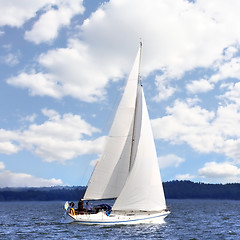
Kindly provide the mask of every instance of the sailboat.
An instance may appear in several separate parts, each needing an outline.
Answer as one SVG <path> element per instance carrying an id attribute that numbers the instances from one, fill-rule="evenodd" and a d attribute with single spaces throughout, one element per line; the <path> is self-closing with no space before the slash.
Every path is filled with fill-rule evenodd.
<path id="1" fill-rule="evenodd" d="M 77 212 L 69 211 L 70 207 L 65 205 L 66 211 L 62 219 L 63 223 L 77 222 L 83 224 L 97 224 L 112 225 L 119 224 L 164 223 L 164 219 L 170 212 L 166 207 L 166 203 L 159 168 L 156 150 L 148 112 L 141 81 L 140 71 L 140 67 L 142 51 L 142 41 L 140 44 L 135 61 L 126 83 L 122 98 L 116 112 L 106 143 L 105 148 L 100 159 L 96 165 L 89 182 L 82 201 L 115 199 L 113 206 L 103 205 L 106 207 L 96 211 Z"/>

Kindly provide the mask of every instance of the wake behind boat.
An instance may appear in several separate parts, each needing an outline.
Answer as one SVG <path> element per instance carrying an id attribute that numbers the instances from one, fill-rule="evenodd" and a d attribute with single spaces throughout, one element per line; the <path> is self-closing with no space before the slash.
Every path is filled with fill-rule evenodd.
<path id="1" fill-rule="evenodd" d="M 102 156 L 96 165 L 88 184 L 86 191 L 82 200 L 85 201 L 111 199 L 116 199 L 112 207 L 106 208 L 99 206 L 90 210 L 86 209 L 74 211 L 73 207 L 66 203 L 65 206 L 66 211 L 62 219 L 63 223 L 77 222 L 84 224 L 128 224 L 151 223 L 163 223 L 165 218 L 170 212 L 166 208 L 166 204 L 159 168 L 156 150 L 149 117 L 141 81 L 140 72 L 140 67 L 142 48 L 142 43 L 141 43 L 132 69 L 127 81 L 123 95 L 115 115 Z M 109 205 L 105 204 L 105 207 Z"/>

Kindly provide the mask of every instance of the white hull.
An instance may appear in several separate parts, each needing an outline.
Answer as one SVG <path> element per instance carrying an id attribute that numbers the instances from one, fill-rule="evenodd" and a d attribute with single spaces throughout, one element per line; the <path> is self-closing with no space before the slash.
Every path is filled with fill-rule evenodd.
<path id="1" fill-rule="evenodd" d="M 121 225 L 130 224 L 150 224 L 148 223 L 156 224 L 160 224 L 165 223 L 164 218 L 171 212 L 167 211 L 163 211 L 163 212 L 154 213 L 150 213 L 132 214 L 131 213 L 125 214 L 113 214 L 111 213 L 108 217 L 105 212 L 101 212 L 94 214 L 90 214 L 72 215 L 68 213 L 64 215 L 61 222 L 64 223 L 70 223 L 75 222 L 81 224 L 89 224 L 114 225 L 118 225 L 123 224 Z"/>

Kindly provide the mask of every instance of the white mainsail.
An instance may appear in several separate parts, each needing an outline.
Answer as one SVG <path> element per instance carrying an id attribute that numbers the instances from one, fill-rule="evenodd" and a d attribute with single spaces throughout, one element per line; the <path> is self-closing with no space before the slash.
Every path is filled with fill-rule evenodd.
<path id="1" fill-rule="evenodd" d="M 166 208 L 165 200 L 154 141 L 149 117 L 142 87 L 139 78 L 139 72 L 141 56 L 141 48 L 141 43 L 136 59 L 126 85 L 123 96 L 120 103 L 115 116 L 102 157 L 96 166 L 88 185 L 84 198 L 85 200 L 98 199 L 117 198 L 112 209 L 114 211 L 160 211 Z"/>
<path id="2" fill-rule="evenodd" d="M 124 185 L 129 173 L 129 161 L 131 153 L 132 138 L 133 132 L 133 126 L 137 93 L 139 69 L 139 63 L 141 56 L 141 49 L 139 49 L 131 72 L 128 78 L 124 92 L 115 116 L 106 142 L 105 149 L 98 163 L 97 164 L 91 177 L 84 197 L 84 200 L 116 198 L 118 197 Z"/>

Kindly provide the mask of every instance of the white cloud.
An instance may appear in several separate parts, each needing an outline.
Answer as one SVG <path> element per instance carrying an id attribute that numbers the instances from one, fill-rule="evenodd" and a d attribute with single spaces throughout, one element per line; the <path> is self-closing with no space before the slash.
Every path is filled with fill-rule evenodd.
<path id="1" fill-rule="evenodd" d="M 37 16 L 37 12 L 40 16 L 39 19 L 34 23 L 32 28 L 30 31 L 26 31 L 25 35 L 25 39 L 33 42 L 37 44 L 44 42 L 48 42 L 52 40 L 57 37 L 59 29 L 64 26 L 68 26 L 71 22 L 72 17 L 78 14 L 82 14 L 84 12 L 84 8 L 82 4 L 83 0 L 63 0 L 59 1 L 55 0 L 43 0 L 39 1 L 27 0 L 10 0 L 6 1 L 2 0 L 0 2 L 0 10 L 5 13 L 0 15 L 0 26 L 7 25 L 13 27 L 21 27 L 24 23 L 33 18 Z"/>
<path id="2" fill-rule="evenodd" d="M 13 154 L 18 152 L 19 151 L 19 147 L 9 141 L 7 142 L 0 142 L 0 153 L 9 154 Z"/>
<path id="3" fill-rule="evenodd" d="M 224 144 L 225 144 L 222 149 L 219 150 L 219 152 L 222 152 L 226 154 L 226 155 L 234 160 L 236 161 L 234 162 L 240 163 L 240 139 L 228 138 L 230 139 L 225 140 Z"/>
<path id="4" fill-rule="evenodd" d="M 92 102 L 101 99 L 105 94 L 104 86 L 107 84 L 108 76 L 116 77 L 121 75 L 119 71 L 113 66 L 114 64 L 110 58 L 108 62 L 102 63 L 103 59 L 93 59 L 86 45 L 77 40 L 71 39 L 68 44 L 68 48 L 61 48 L 54 50 L 52 50 L 45 54 L 42 54 L 39 58 L 39 63 L 41 67 L 46 69 L 48 73 L 36 73 L 34 70 L 29 73 L 22 73 L 15 77 L 7 79 L 7 83 L 17 87 L 28 88 L 31 95 L 37 95 L 44 96 L 44 95 L 56 98 L 60 98 L 64 96 L 71 96 L 87 102 Z"/>
<path id="5" fill-rule="evenodd" d="M 199 80 L 195 80 L 188 84 L 186 86 L 187 91 L 193 94 L 205 92 L 207 92 L 213 89 L 214 87 L 215 86 L 205 79 L 201 79 Z"/>
<path id="6" fill-rule="evenodd" d="M 218 72 L 212 76 L 210 77 L 209 81 L 216 83 L 220 81 L 225 79 L 230 78 L 240 79 L 240 59 L 239 57 L 235 57 L 226 62 L 224 62 L 218 66 Z"/>
<path id="7" fill-rule="evenodd" d="M 170 81 L 169 83 L 163 73 L 163 75 L 161 76 L 156 76 L 155 81 L 157 88 L 158 92 L 159 92 L 157 96 L 154 97 L 155 101 L 160 102 L 160 101 L 164 101 L 168 100 L 168 98 L 172 96 L 177 90 L 177 89 L 171 86 L 170 85 Z"/>
<path id="8" fill-rule="evenodd" d="M 56 38 L 58 34 L 58 32 L 61 27 L 69 25 L 73 16 L 77 14 L 81 14 L 84 12 L 84 8 L 82 4 L 83 0 L 64 0 L 60 1 L 56 1 L 57 8 L 48 9 L 45 13 L 41 15 L 38 21 L 34 23 L 33 28 L 25 33 L 25 39 L 33 42 L 37 44 L 44 42 L 48 42 Z"/>
<path id="9" fill-rule="evenodd" d="M 189 107 L 186 103 L 177 100 L 172 108 L 168 107 L 167 110 L 168 115 L 161 118 L 155 119 L 151 121 L 152 123 L 155 138 L 170 141 L 174 144 L 178 143 L 187 142 L 190 146 L 199 151 L 204 152 L 210 152 L 213 148 L 213 142 L 214 138 L 217 142 L 218 135 L 216 132 L 211 130 L 209 122 L 214 118 L 214 113 L 206 110 L 198 106 Z"/>
<path id="10" fill-rule="evenodd" d="M 91 55 L 91 51 L 88 46 L 77 40 L 70 39 L 68 43 L 68 48 L 62 48 L 55 50 L 50 51 L 46 54 L 42 54 L 39 59 L 39 63 L 58 79 L 59 83 L 59 91 L 62 96 L 69 95 L 76 98 L 80 99 L 84 101 L 91 102 L 95 101 L 104 96 L 105 92 L 104 88 L 107 83 L 108 76 L 116 77 L 119 75 L 119 71 L 116 72 L 111 63 L 105 62 L 103 64 L 104 58 L 100 59 L 94 59 Z"/>
<path id="11" fill-rule="evenodd" d="M 168 107 L 167 110 L 168 115 L 164 116 L 164 117 L 152 120 L 153 131 L 156 138 L 168 141 L 172 144 L 181 144 L 186 143 L 195 150 L 202 153 L 208 153 L 213 152 L 218 153 L 222 153 L 240 163 L 240 128 L 239 124 L 240 120 L 240 114 L 238 105 L 233 104 L 219 107 L 216 113 L 209 111 L 198 106 L 192 106 L 180 101 L 176 101 L 173 107 Z"/>
<path id="12" fill-rule="evenodd" d="M 4 172 L 0 172 L 0 188 L 7 187 L 47 187 L 51 186 L 62 185 L 62 180 L 60 179 L 54 179 L 56 178 L 48 179 L 38 178 L 29 174 L 21 173 L 14 173 L 10 171 L 2 171 Z"/>
<path id="13" fill-rule="evenodd" d="M 45 96 L 44 95 L 50 96 L 56 98 L 60 98 L 61 94 L 61 90 L 55 77 L 56 76 L 50 75 L 52 74 L 34 73 L 34 72 L 29 74 L 23 73 L 20 74 L 16 77 L 14 77 L 7 79 L 7 83 L 14 86 L 24 88 L 28 88 L 29 90 L 30 95 L 34 96 L 35 95 Z"/>
<path id="14" fill-rule="evenodd" d="M 239 107 L 240 105 L 240 82 L 236 82 L 238 83 L 230 83 L 224 86 L 228 88 L 227 89 L 225 93 L 219 97 L 219 98 L 224 100 L 229 103 L 229 102 L 232 103 L 236 103 Z"/>
<path id="15" fill-rule="evenodd" d="M 4 1 L 6 0 L 1 0 L 0 3 L 0 8 L 3 14 L 0 15 L 0 26 L 8 25 L 14 27 L 20 27 L 28 20 L 36 16 L 36 12 L 42 8 L 47 4 L 50 4 L 56 1 L 54 0 L 43 0 L 39 1 L 27 0 L 20 0 L 22 1 L 16 0 L 12 0 Z"/>
<path id="16" fill-rule="evenodd" d="M 32 152 L 39 157 L 48 162 L 58 161 L 61 162 L 74 158 L 80 155 L 89 154 L 99 154 L 102 149 L 104 141 L 104 137 L 100 137 L 95 139 L 88 139 L 95 133 L 100 131 L 100 130 L 90 125 L 78 115 L 74 115 L 70 113 L 65 114 L 61 116 L 55 110 L 43 109 L 42 112 L 49 119 L 41 124 L 32 124 L 26 129 L 19 132 L 0 130 L 0 153 L 9 154 L 13 154 L 22 149 L 26 149 Z"/>
<path id="17" fill-rule="evenodd" d="M 121 1 L 113 0 L 104 5 L 89 18 L 81 28 L 83 32 L 81 35 L 96 49 L 97 43 L 105 49 L 116 50 L 120 45 L 125 47 L 119 50 L 127 55 L 127 51 L 131 51 L 138 38 L 142 37 L 144 44 L 145 42 L 143 72 L 150 72 L 157 69 L 161 69 L 170 78 L 179 78 L 183 73 L 196 67 L 209 67 L 220 57 L 224 49 L 233 43 L 240 37 L 233 26 L 240 18 L 238 12 L 239 6 L 237 1 L 232 1 L 227 8 L 231 14 L 233 21 L 229 21 L 228 15 L 224 8 L 225 4 L 220 4 L 215 0 L 210 4 L 204 0 L 193 3 L 186 1 L 165 0 L 161 1 L 145 0 Z M 135 9 L 134 13 L 128 9 Z M 122 38 L 122 36 L 128 36 L 128 38 Z"/>
<path id="18" fill-rule="evenodd" d="M 213 67 L 218 60 L 223 58 L 224 51 L 240 40 L 240 34 L 235 29 L 235 23 L 240 21 L 238 0 L 231 0 L 231 4 L 226 5 L 222 0 L 220 5 L 218 0 L 212 0 L 210 5 L 206 0 L 200 0 L 195 2 L 168 0 L 157 1 L 153 0 L 140 0 L 125 1 L 111 0 L 103 5 L 79 26 L 78 30 L 81 41 L 70 39 L 67 48 L 62 48 L 50 51 L 40 56 L 38 61 L 39 69 L 44 68 L 44 72 L 25 73 L 7 81 L 17 86 L 28 88 L 33 95 L 45 95 L 58 98 L 69 95 L 87 102 L 97 101 L 104 96 L 104 89 L 111 79 L 118 78 L 129 72 L 139 37 L 143 38 L 144 44 L 142 72 L 146 75 L 157 70 L 163 72 L 164 84 L 157 77 L 156 82 L 160 94 L 155 97 L 159 101 L 174 94 L 177 90 L 169 84 L 169 80 L 178 79 L 186 72 L 199 67 Z M 58 8 L 44 8 L 47 15 L 42 14 L 35 26 L 26 36 L 33 33 L 30 38 L 36 42 L 54 38 L 60 26 L 68 22 L 75 9 L 71 4 L 78 4 L 74 1 L 69 1 L 54 2 Z M 41 26 L 37 28 L 37 24 L 42 25 L 41 21 L 61 10 L 65 12 L 62 7 L 66 3 L 71 12 L 63 21 L 56 17 L 47 25 L 51 26 L 51 22 L 55 23 L 52 32 L 52 36 L 43 32 Z M 31 84 L 34 76 L 42 78 L 40 82 L 46 90 L 37 91 L 36 86 Z M 228 55 L 233 54 L 233 49 L 228 49 Z M 24 82 L 17 81 L 24 77 Z M 231 12 L 231 21 L 229 17 L 228 12 Z M 32 36 L 41 36 L 35 38 Z"/>
<path id="19" fill-rule="evenodd" d="M 214 122 L 214 127 L 216 127 L 224 136 L 228 137 L 232 137 L 232 138 L 237 140 L 240 136 L 240 131 L 239 127 L 240 117 L 239 108 L 237 105 L 233 104 L 230 104 L 226 106 L 220 106 L 217 111 L 217 116 Z"/>
<path id="20" fill-rule="evenodd" d="M 205 164 L 204 167 L 198 170 L 198 174 L 203 177 L 205 178 L 217 180 L 221 182 L 240 182 L 240 169 L 232 164 L 232 163 L 227 162 L 221 163 L 211 162 L 209 162 Z"/>
<path id="21" fill-rule="evenodd" d="M 238 52 L 238 48 L 234 46 L 229 46 L 229 48 L 228 46 L 224 52 L 224 60 L 229 60 Z"/>
<path id="22" fill-rule="evenodd" d="M 176 179 L 179 180 L 191 180 L 195 178 L 195 176 L 191 175 L 187 173 L 188 174 L 176 175 Z"/>
<path id="23" fill-rule="evenodd" d="M 173 167 L 178 167 L 181 163 L 185 161 L 184 159 L 177 156 L 173 154 L 171 154 L 167 155 L 158 157 L 159 163 L 161 170 L 162 168 Z"/>
<path id="24" fill-rule="evenodd" d="M 5 166 L 3 162 L 0 162 L 0 170 L 4 170 L 5 168 Z"/>
<path id="25" fill-rule="evenodd" d="M 17 140 L 18 136 L 18 133 L 13 131 L 9 131 L 2 129 L 0 129 L 0 153 L 7 154 L 12 154 L 16 153 L 21 149 L 16 144 L 11 141 Z"/>
<path id="26" fill-rule="evenodd" d="M 56 161 L 62 162 L 84 154 L 93 154 L 98 153 L 102 145 L 102 140 L 101 138 L 93 140 L 84 140 L 84 137 L 90 136 L 95 132 L 99 132 L 99 130 L 93 127 L 85 121 L 78 115 L 74 115 L 70 113 L 60 116 L 57 112 L 50 110 L 44 109 L 42 112 L 50 118 L 42 124 L 38 125 L 34 124 L 30 125 L 28 129 L 22 132 L 21 136 L 20 141 L 23 147 L 26 147 L 32 151 L 38 156 L 49 162 Z"/>
<path id="27" fill-rule="evenodd" d="M 193 98 L 186 98 L 186 102 L 188 106 L 192 106 L 196 105 L 202 101 L 197 97 L 196 96 Z"/>

